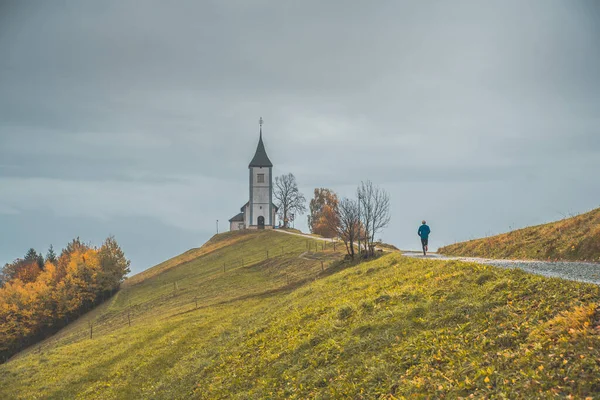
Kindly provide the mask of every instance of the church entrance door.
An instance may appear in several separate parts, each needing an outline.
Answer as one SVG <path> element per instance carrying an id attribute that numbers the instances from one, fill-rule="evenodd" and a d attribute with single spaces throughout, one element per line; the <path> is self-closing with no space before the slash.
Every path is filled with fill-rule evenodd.
<path id="1" fill-rule="evenodd" d="M 258 229 L 264 229 L 265 225 L 265 218 L 263 216 L 259 216 L 258 219 Z"/>

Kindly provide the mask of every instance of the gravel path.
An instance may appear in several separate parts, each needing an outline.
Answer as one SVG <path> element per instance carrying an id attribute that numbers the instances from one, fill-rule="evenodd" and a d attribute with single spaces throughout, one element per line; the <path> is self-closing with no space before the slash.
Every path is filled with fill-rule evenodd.
<path id="1" fill-rule="evenodd" d="M 430 253 L 425 257 L 419 252 L 411 252 L 407 251 L 401 253 L 405 256 L 420 258 L 444 260 L 456 260 L 491 265 L 503 268 L 518 268 L 527 272 L 549 277 L 556 277 L 569 280 L 592 283 L 600 286 L 600 263 L 582 262 L 572 262 L 560 261 L 554 262 L 527 260 L 503 260 L 467 257 L 455 257 L 445 256 L 435 253 Z M 300 236 L 316 240 L 329 241 L 333 239 L 321 238 L 299 233 L 285 231 L 277 229 L 277 232 Z"/>
<path id="2" fill-rule="evenodd" d="M 485 264 L 505 268 L 518 268 L 528 272 L 549 277 L 557 277 L 574 281 L 586 282 L 600 285 L 600 263 L 559 261 L 555 262 L 524 260 L 499 260 L 468 257 L 449 257 L 430 252 L 425 258 L 422 253 L 414 252 L 403 252 L 403 255 L 411 257 L 420 258 L 446 260 L 457 260 Z"/>

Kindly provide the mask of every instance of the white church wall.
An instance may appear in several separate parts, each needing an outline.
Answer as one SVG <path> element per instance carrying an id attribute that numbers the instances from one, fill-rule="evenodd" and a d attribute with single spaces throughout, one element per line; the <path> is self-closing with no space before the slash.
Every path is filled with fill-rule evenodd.
<path id="1" fill-rule="evenodd" d="M 249 210 L 250 212 L 249 204 L 246 204 L 244 207 L 244 221 L 245 227 L 249 227 L 250 225 L 250 220 L 249 222 L 250 214 Z"/>
<path id="2" fill-rule="evenodd" d="M 253 218 L 254 222 L 253 225 L 258 225 L 258 218 L 259 216 L 263 216 L 265 220 L 265 225 L 269 225 L 269 216 L 268 218 L 269 212 L 268 205 L 260 204 L 261 205 L 256 204 L 258 205 L 254 205 L 253 212 Z"/>
<path id="3" fill-rule="evenodd" d="M 273 224 L 273 220 L 269 218 L 270 190 L 270 168 L 266 167 L 261 168 L 259 167 L 253 167 L 252 170 L 253 187 L 252 194 L 252 218 L 251 225 L 258 225 L 258 217 L 262 215 L 265 219 L 265 225 Z M 259 174 L 263 174 L 265 179 L 259 184 L 258 179 Z"/>
<path id="4" fill-rule="evenodd" d="M 266 189 L 267 197 L 268 195 L 268 191 L 270 184 L 270 172 L 268 167 L 253 167 L 252 170 L 253 181 L 253 185 L 254 189 L 262 188 Z M 264 182 L 260 183 L 258 181 L 258 175 L 264 174 Z M 255 194 L 260 192 L 255 190 Z M 268 203 L 268 197 L 265 201 Z M 259 200 L 265 200 L 264 198 Z"/>
<path id="5" fill-rule="evenodd" d="M 244 222 L 240 221 L 231 221 L 230 224 L 230 231 L 234 231 L 244 229 Z"/>

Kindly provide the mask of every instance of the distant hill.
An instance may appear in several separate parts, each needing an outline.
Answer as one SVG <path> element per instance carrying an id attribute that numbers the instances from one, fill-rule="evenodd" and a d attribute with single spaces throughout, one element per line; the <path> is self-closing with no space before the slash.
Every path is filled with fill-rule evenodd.
<path id="1" fill-rule="evenodd" d="M 394 251 L 360 264 L 342 262 L 343 253 L 320 241 L 271 231 L 236 232 L 218 235 L 202 246 L 132 277 L 115 296 L 47 340 L 20 353 L 0 367 L 0 399 L 182 399 L 347 398 L 360 399 L 399 398 L 516 398 L 587 397 L 600 391 L 600 343 L 599 321 L 600 287 L 593 285 L 531 275 L 518 270 L 509 270 L 463 262 L 413 259 Z"/>
<path id="2" fill-rule="evenodd" d="M 577 216 L 546 224 L 526 228 L 491 237 L 473 240 L 443 247 L 437 251 L 442 254 L 457 256 L 467 256 L 491 258 L 526 259 L 553 260 L 589 261 L 600 261 L 600 208 Z"/>

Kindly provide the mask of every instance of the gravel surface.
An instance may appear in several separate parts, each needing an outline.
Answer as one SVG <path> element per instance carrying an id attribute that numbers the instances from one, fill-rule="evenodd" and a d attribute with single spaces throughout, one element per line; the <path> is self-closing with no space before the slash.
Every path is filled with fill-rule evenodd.
<path id="1" fill-rule="evenodd" d="M 527 272 L 549 277 L 555 277 L 575 281 L 586 282 L 600 285 L 600 263 L 580 262 L 571 262 L 561 261 L 555 262 L 524 260 L 501 260 L 467 257 L 453 257 L 445 256 L 435 253 L 430 253 L 425 257 L 419 252 L 402 251 L 402 254 L 409 257 L 433 259 L 448 260 L 455 260 L 485 264 L 505 268 L 518 268 Z M 307 237 L 311 239 L 327 241 L 332 241 L 332 239 L 320 238 L 308 235 L 276 229 L 277 232 Z"/>
<path id="2" fill-rule="evenodd" d="M 600 285 L 600 263 L 559 261 L 555 262 L 524 260 L 500 260 L 466 257 L 448 257 L 433 253 L 429 254 L 425 257 L 421 253 L 413 252 L 404 252 L 403 255 L 412 257 L 421 258 L 447 260 L 457 260 L 491 265 L 504 268 L 518 268 L 531 273 L 551 277 L 557 277 L 569 280 L 592 283 Z"/>

